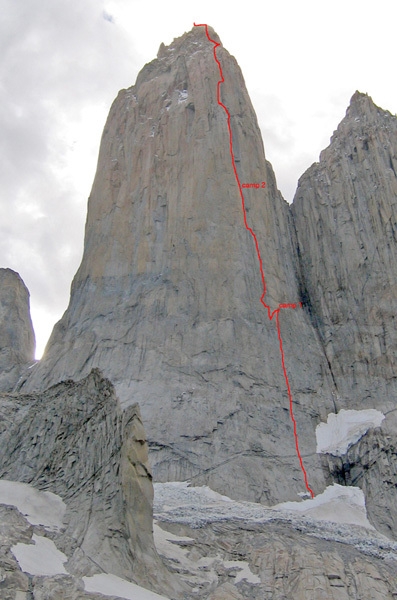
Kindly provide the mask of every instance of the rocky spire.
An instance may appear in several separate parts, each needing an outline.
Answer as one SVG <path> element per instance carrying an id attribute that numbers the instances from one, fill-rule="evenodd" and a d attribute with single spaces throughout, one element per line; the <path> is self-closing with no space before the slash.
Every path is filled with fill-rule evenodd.
<path id="1" fill-rule="evenodd" d="M 276 326 L 259 301 L 263 290 L 254 239 L 245 227 L 240 195 L 231 159 L 227 117 L 216 96 L 220 72 L 214 57 L 214 45 L 207 38 L 203 27 L 195 27 L 167 47 L 161 46 L 157 58 L 142 69 L 134 86 L 120 92 L 111 109 L 102 138 L 97 171 L 89 200 L 83 259 L 72 285 L 70 304 L 61 321 L 56 325 L 44 357 L 22 389 L 42 388 L 65 378 L 85 376 L 92 367 L 99 367 L 114 384 L 124 405 L 139 402 L 147 432 L 154 475 L 157 480 L 191 479 L 198 483 L 210 483 L 215 489 L 236 497 L 271 502 L 296 497 L 296 493 L 305 489 L 295 445 Z M 266 160 L 258 124 L 239 66 L 221 45 L 217 50 L 224 77 L 220 96 L 230 112 L 235 162 L 241 184 L 254 184 L 244 190 L 248 224 L 255 232 L 263 259 L 267 286 L 266 301 L 273 311 L 280 303 L 299 303 L 299 287 L 296 276 L 295 243 L 288 204 L 280 196 L 271 166 Z M 280 317 L 289 374 L 297 409 L 296 417 L 312 485 L 320 490 L 324 485 L 323 471 L 315 453 L 314 426 L 334 408 L 332 397 L 333 384 L 320 345 L 303 310 L 285 310 Z M 212 40 L 219 39 L 211 29 Z"/>
<path id="2" fill-rule="evenodd" d="M 301 278 L 307 310 L 320 337 L 339 396 L 339 405 L 349 409 L 377 408 L 386 416 L 380 432 L 369 435 L 335 465 L 335 459 L 328 458 L 334 476 L 338 471 L 340 480 L 349 485 L 359 485 L 365 492 L 367 509 L 373 523 L 387 535 L 397 536 L 395 500 L 396 468 L 394 463 L 397 422 L 396 404 L 397 390 L 396 370 L 397 342 L 396 316 L 397 310 L 397 118 L 389 112 L 377 107 L 368 95 L 356 92 L 342 121 L 332 137 L 330 145 L 321 153 L 319 162 L 312 165 L 300 179 L 292 208 L 300 248 Z"/>
<path id="3" fill-rule="evenodd" d="M 397 118 L 376 106 L 368 95 L 355 92 L 346 114 L 333 136 L 329 147 L 321 153 L 319 162 L 312 165 L 300 179 L 293 205 L 293 212 L 301 254 L 302 271 L 313 318 L 320 335 L 340 393 L 348 405 L 360 407 L 383 404 L 383 410 L 395 407 L 397 335 L 395 320 L 397 303 Z"/>
<path id="4" fill-rule="evenodd" d="M 6 391 L 12 389 L 18 379 L 21 367 L 34 360 L 35 338 L 30 314 L 29 299 L 29 292 L 18 273 L 10 269 L 0 268 L 0 389 Z"/>

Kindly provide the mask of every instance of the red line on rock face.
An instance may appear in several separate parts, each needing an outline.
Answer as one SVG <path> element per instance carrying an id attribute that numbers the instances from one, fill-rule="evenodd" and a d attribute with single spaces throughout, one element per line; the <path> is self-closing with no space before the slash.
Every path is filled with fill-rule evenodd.
<path id="1" fill-rule="evenodd" d="M 227 120 L 229 135 L 229 145 L 232 164 L 241 199 L 244 223 L 246 229 L 251 235 L 255 245 L 259 266 L 262 283 L 262 293 L 260 301 L 267 311 L 269 321 L 275 317 L 280 350 L 282 368 L 286 384 L 289 402 L 290 415 L 293 425 L 296 450 L 300 465 L 303 474 L 305 485 L 312 498 L 314 497 L 314 493 L 309 485 L 307 475 L 299 448 L 297 425 L 293 411 L 293 399 L 285 363 L 285 359 L 279 319 L 279 314 L 282 309 L 295 309 L 299 306 L 301 308 L 303 303 L 279 304 L 277 308 L 272 311 L 270 306 L 266 303 L 265 298 L 267 290 L 264 269 L 258 241 L 255 233 L 248 223 L 244 194 L 240 180 L 237 171 L 233 149 L 233 138 L 231 126 L 231 116 L 229 110 L 221 100 L 221 85 L 224 81 L 222 66 L 217 56 L 216 49 L 221 45 L 210 37 L 207 24 L 193 24 L 197 27 L 204 27 L 206 34 L 208 40 L 214 45 L 213 49 L 214 59 L 219 67 L 220 78 L 217 83 L 217 99 L 218 103 L 224 110 L 227 116 Z"/>

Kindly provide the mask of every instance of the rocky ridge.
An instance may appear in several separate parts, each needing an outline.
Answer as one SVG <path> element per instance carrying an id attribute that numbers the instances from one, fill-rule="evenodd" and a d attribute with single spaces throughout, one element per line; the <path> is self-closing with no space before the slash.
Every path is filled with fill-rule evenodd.
<path id="1" fill-rule="evenodd" d="M 369 433 L 340 462 L 330 458 L 331 471 L 339 481 L 344 477 L 365 490 L 370 517 L 382 531 L 396 538 L 397 504 L 395 498 L 396 474 L 396 454 L 393 441 L 397 433 L 397 413 L 396 408 L 397 380 L 395 374 L 397 331 L 395 326 L 397 269 L 396 255 L 397 249 L 395 233 L 397 225 L 397 118 L 374 104 L 369 95 L 355 92 L 345 116 L 332 137 L 330 145 L 321 153 L 319 162 L 311 166 L 300 179 L 291 209 L 297 234 L 301 274 L 300 278 L 305 307 L 319 336 L 338 394 L 340 407 L 355 409 L 378 408 L 386 417 L 380 431 Z"/>

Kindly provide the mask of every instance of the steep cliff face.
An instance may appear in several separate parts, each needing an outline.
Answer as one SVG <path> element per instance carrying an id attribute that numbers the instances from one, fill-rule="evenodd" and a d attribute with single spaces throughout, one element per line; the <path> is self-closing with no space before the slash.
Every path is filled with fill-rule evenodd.
<path id="1" fill-rule="evenodd" d="M 367 95 L 356 92 L 344 118 L 333 135 L 330 146 L 320 154 L 320 162 L 315 164 L 301 177 L 292 208 L 299 242 L 303 277 L 313 321 L 318 330 L 340 394 L 347 406 L 357 408 L 376 405 L 387 411 L 395 408 L 397 333 L 395 321 L 397 304 L 397 118 L 377 107 Z"/>
<path id="2" fill-rule="evenodd" d="M 30 314 L 29 301 L 29 292 L 18 273 L 8 269 L 0 268 L 0 390 L 10 391 L 16 383 L 20 375 L 22 367 L 34 360 L 35 338 Z"/>
<path id="3" fill-rule="evenodd" d="M 273 502 L 294 498 L 305 486 L 296 451 L 275 320 L 271 321 L 259 300 L 263 290 L 254 239 L 245 226 L 239 191 L 232 164 L 226 113 L 217 101 L 217 86 L 220 76 L 212 44 L 201 27 L 196 27 L 167 47 L 161 46 L 158 58 L 144 67 L 132 88 L 120 92 L 112 107 L 103 133 L 97 171 L 89 201 L 83 260 L 72 284 L 70 305 L 53 332 L 44 357 L 22 389 L 33 390 L 68 377 L 80 377 L 96 366 L 113 382 L 124 406 L 138 401 L 148 435 L 154 476 L 158 480 L 188 479 L 207 483 L 234 497 Z M 258 124 L 237 62 L 221 46 L 216 50 L 223 69 L 222 100 L 230 112 L 234 155 L 241 184 L 266 182 L 266 188 L 244 188 L 248 225 L 255 231 L 263 261 L 267 288 L 266 301 L 273 311 L 280 303 L 299 303 L 295 241 L 288 205 L 278 192 L 273 171 L 265 157 Z M 334 409 L 334 390 L 326 359 L 307 315 L 299 308 L 280 312 L 280 323 L 299 432 L 312 487 L 318 491 L 324 488 L 323 472 L 315 451 L 314 426 Z"/>

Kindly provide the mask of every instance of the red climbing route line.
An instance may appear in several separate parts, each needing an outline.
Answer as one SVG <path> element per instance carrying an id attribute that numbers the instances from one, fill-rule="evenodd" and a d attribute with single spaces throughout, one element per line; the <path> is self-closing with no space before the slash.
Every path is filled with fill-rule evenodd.
<path id="1" fill-rule="evenodd" d="M 206 34 L 208 40 L 214 45 L 213 49 L 214 59 L 219 67 L 220 78 L 217 83 L 217 99 L 218 103 L 224 110 L 227 116 L 227 120 L 229 135 L 229 145 L 232 164 L 241 199 L 244 222 L 246 229 L 251 235 L 254 241 L 256 249 L 262 283 L 262 293 L 260 301 L 267 311 L 269 321 L 275 317 L 280 350 L 282 367 L 288 393 L 290 416 L 292 421 L 297 455 L 299 460 L 304 479 L 305 485 L 312 498 L 314 497 L 314 493 L 309 485 L 307 475 L 299 448 L 297 425 L 293 411 L 293 399 L 285 363 L 285 359 L 279 319 L 280 310 L 285 309 L 295 309 L 299 306 L 301 308 L 303 303 L 279 304 L 277 308 L 272 311 L 270 306 L 266 303 L 265 298 L 267 290 L 264 269 L 258 241 L 255 233 L 248 223 L 244 195 L 242 185 L 239 178 L 236 166 L 233 148 L 233 138 L 231 126 L 231 116 L 229 110 L 221 100 L 221 85 L 224 81 L 222 66 L 217 56 L 216 49 L 221 45 L 210 37 L 207 24 L 193 24 L 197 27 L 204 27 Z"/>

